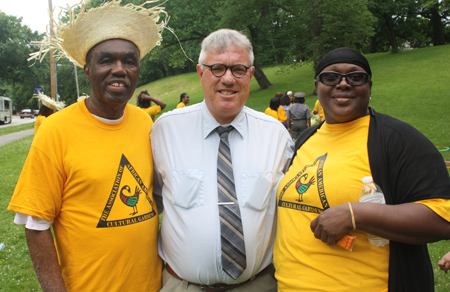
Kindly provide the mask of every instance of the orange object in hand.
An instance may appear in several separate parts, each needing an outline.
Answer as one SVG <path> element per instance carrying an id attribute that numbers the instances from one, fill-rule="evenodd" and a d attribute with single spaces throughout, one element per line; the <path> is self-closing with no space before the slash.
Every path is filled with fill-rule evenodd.
<path id="1" fill-rule="evenodd" d="M 351 251 L 352 251 L 353 245 L 354 245 L 354 241 L 356 238 L 356 236 L 346 234 L 342 237 L 338 239 L 336 243 L 341 246 L 345 249 Z"/>

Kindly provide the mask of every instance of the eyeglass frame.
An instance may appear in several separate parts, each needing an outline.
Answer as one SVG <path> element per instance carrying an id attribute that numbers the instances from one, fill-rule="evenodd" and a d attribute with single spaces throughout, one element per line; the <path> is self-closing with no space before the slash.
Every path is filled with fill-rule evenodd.
<path id="1" fill-rule="evenodd" d="M 353 86 L 359 86 L 364 85 L 371 81 L 371 79 L 368 73 L 367 72 L 359 71 L 351 72 L 346 74 L 342 74 L 338 72 L 330 71 L 325 71 L 316 76 L 316 80 L 320 81 L 323 84 L 329 86 L 335 86 L 341 83 L 343 78 L 345 78 L 346 82 L 350 85 Z M 362 84 L 351 84 L 347 78 L 347 76 L 353 74 L 363 74 L 367 76 L 366 82 Z M 339 81 L 335 84 L 327 84 L 322 81 L 321 78 L 325 73 L 331 73 L 336 74 L 340 76 Z"/>
<path id="2" fill-rule="evenodd" d="M 209 67 L 212 74 L 216 77 L 221 77 L 225 75 L 229 68 L 232 74 L 235 78 L 241 78 L 245 76 L 247 71 L 253 67 L 251 66 L 246 66 L 242 64 L 237 64 L 229 66 L 226 65 L 221 63 L 217 63 L 210 65 L 205 64 L 203 63 L 202 65 Z M 219 76 L 213 73 L 212 67 L 216 65 L 221 65 L 225 67 L 225 70 L 223 74 Z M 236 66 L 242 66 L 246 69 L 243 75 L 239 77 L 234 75 L 233 70 L 233 68 Z"/>

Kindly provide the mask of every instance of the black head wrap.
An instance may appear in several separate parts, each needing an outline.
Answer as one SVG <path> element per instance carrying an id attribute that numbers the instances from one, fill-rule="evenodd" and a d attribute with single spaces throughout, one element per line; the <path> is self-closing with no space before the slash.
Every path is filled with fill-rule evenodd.
<path id="1" fill-rule="evenodd" d="M 372 75 L 370 66 L 366 58 L 360 53 L 352 48 L 343 47 L 334 50 L 326 54 L 320 61 L 317 67 L 316 72 L 316 77 L 321 73 L 323 69 L 333 64 L 340 63 L 347 63 L 354 64 L 363 68 L 369 75 L 371 79 Z"/>

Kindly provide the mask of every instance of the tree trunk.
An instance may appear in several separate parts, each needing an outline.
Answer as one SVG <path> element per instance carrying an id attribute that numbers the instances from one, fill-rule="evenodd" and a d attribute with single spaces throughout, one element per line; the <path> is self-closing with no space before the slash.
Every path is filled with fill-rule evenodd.
<path id="1" fill-rule="evenodd" d="M 386 25 L 388 29 L 390 42 L 392 50 L 391 52 L 394 53 L 398 53 L 398 49 L 396 41 L 396 37 L 394 31 L 391 19 L 391 15 L 385 14 L 383 14 L 383 17 L 386 23 Z"/>
<path id="2" fill-rule="evenodd" d="M 314 61 L 314 72 L 317 68 L 317 66 L 321 59 L 325 54 L 322 44 L 320 42 L 320 34 L 322 29 L 321 14 L 322 13 L 319 1 L 310 1 L 310 5 L 313 7 L 312 12 L 313 14 L 311 15 L 309 27 L 311 37 L 311 41 Z"/>
<path id="3" fill-rule="evenodd" d="M 439 7 L 439 3 L 436 3 L 436 5 L 432 6 L 430 10 L 431 14 L 431 20 L 433 28 L 433 40 L 434 46 L 443 45 L 445 45 L 444 31 L 443 26 L 441 19 L 442 19 L 440 14 L 439 13 L 438 9 Z"/>
<path id="4" fill-rule="evenodd" d="M 258 29 L 254 27 L 248 26 L 251 35 L 253 48 L 254 56 L 255 57 L 254 61 L 254 65 L 255 69 L 254 76 L 256 80 L 260 87 L 260 91 L 268 88 L 272 85 L 264 73 L 261 67 L 260 67 L 258 59 L 259 55 L 259 48 L 258 43 L 259 45 L 258 36 Z"/>
<path id="5" fill-rule="evenodd" d="M 377 38 L 376 33 L 375 35 L 371 37 L 370 42 L 370 53 L 376 53 L 377 51 Z"/>
<path id="6" fill-rule="evenodd" d="M 257 59 L 255 59 L 254 64 L 255 69 L 254 76 L 260 87 L 260 90 L 263 90 L 268 88 L 272 85 L 266 76 L 261 68 Z"/>

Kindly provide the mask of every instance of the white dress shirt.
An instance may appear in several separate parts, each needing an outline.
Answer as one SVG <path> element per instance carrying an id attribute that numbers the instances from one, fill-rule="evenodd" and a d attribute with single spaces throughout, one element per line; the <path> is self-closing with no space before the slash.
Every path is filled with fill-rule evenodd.
<path id="1" fill-rule="evenodd" d="M 215 129 L 220 125 L 210 113 L 205 102 L 163 114 L 155 123 L 152 129 L 151 138 L 155 169 L 154 191 L 156 196 L 162 194 L 164 209 L 159 241 L 159 254 L 180 277 L 191 282 L 203 284 L 225 283 L 230 284 L 242 282 L 257 274 L 271 263 L 276 224 L 276 187 L 287 169 L 294 150 L 294 145 L 287 131 L 281 123 L 264 114 L 245 107 L 235 118 L 231 124 L 235 129 L 228 136 L 231 152 L 236 192 L 239 203 L 243 227 L 247 262 L 247 267 L 241 276 L 235 281 L 222 270 L 220 229 L 217 188 L 217 160 L 220 138 Z"/>

